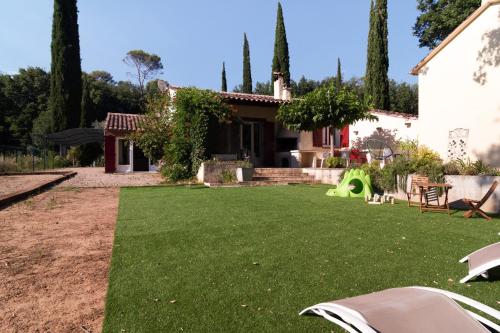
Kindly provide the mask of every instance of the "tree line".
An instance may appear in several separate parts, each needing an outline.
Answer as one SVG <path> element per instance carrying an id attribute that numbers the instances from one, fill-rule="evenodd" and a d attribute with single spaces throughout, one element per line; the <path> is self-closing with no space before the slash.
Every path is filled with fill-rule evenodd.
<path id="1" fill-rule="evenodd" d="M 50 107 L 50 90 L 51 74 L 38 67 L 30 67 L 26 69 L 20 69 L 18 74 L 12 75 L 0 75 L 0 128 L 0 142 L 5 145 L 20 146 L 24 147 L 33 144 L 41 144 L 39 138 L 52 131 L 52 117 Z M 140 87 L 129 81 L 114 81 L 110 73 L 103 71 L 94 71 L 90 73 L 82 73 L 83 91 L 81 102 L 76 107 L 78 112 L 77 127 L 83 122 L 82 127 L 90 127 L 94 121 L 104 121 L 108 112 L 141 113 L 143 109 Z M 146 94 L 155 88 L 153 84 L 146 86 Z M 81 114 L 82 109 L 87 112 Z"/>
<path id="2" fill-rule="evenodd" d="M 115 82 L 110 74 L 104 71 L 82 72 L 81 67 L 78 25 L 78 12 L 75 0 L 54 0 L 51 52 L 52 58 L 50 73 L 40 68 L 32 67 L 21 69 L 14 75 L 0 74 L 0 143 L 4 145 L 25 146 L 37 143 L 37 139 L 47 133 L 73 127 L 88 127 L 95 121 L 103 121 L 109 112 L 143 113 L 147 93 L 156 89 L 155 85 L 147 82 L 163 69 L 160 57 L 140 50 L 131 50 L 123 60 L 134 69 L 130 75 L 137 80 L 138 84 L 127 81 Z M 350 88 L 360 97 L 371 96 L 375 107 L 399 112 L 418 113 L 417 85 L 397 82 L 388 78 L 389 60 L 388 56 L 387 0 L 372 0 L 370 10 L 370 24 L 366 74 L 364 78 L 352 78 L 342 83 Z M 434 48 L 469 15 L 481 5 L 481 0 L 417 0 L 417 7 L 420 13 L 413 28 L 421 47 Z M 281 72 L 292 91 L 293 96 L 301 97 L 317 88 L 343 81 L 339 62 L 337 74 L 321 80 L 313 80 L 302 77 L 297 81 L 291 80 L 290 59 L 282 6 L 278 3 L 275 32 L 275 41 L 272 62 L 272 72 Z M 245 33 L 243 59 L 244 65 L 243 84 L 233 90 L 251 93 L 273 95 L 272 80 L 253 84 L 251 75 L 250 46 Z M 223 64 L 221 89 L 227 91 L 226 68 Z"/>

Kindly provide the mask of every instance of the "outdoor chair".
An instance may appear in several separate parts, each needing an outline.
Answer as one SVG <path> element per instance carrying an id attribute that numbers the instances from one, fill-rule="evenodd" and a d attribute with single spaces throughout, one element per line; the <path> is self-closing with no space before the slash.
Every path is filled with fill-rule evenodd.
<path id="1" fill-rule="evenodd" d="M 480 201 L 469 199 L 466 198 L 462 199 L 464 203 L 468 205 L 471 209 L 468 211 L 464 213 L 464 217 L 469 218 L 470 218 L 476 213 L 480 215 L 486 219 L 487 220 L 491 220 L 491 217 L 490 217 L 480 208 L 484 205 L 494 192 L 498 184 L 498 181 L 494 181 L 487 193 L 484 196 Z"/>
<path id="2" fill-rule="evenodd" d="M 467 276 L 460 280 L 460 283 L 464 283 L 480 275 L 484 277 L 484 278 L 488 278 L 488 271 L 500 266 L 500 242 L 485 247 L 478 250 L 461 259 L 460 263 L 468 262 L 469 268 L 469 273 Z"/>
<path id="3" fill-rule="evenodd" d="M 313 161 L 313 167 L 317 168 L 318 160 L 320 160 L 320 168 L 323 168 L 324 162 L 325 160 L 331 156 L 331 153 L 327 152 L 322 152 L 319 157 L 316 155 L 314 156 Z"/>
<path id="4" fill-rule="evenodd" d="M 369 294 L 315 305 L 302 311 L 299 315 L 313 315 L 322 317 L 351 333 L 419 333 L 423 332 L 430 333 L 477 333 L 500 332 L 500 325 L 460 306 L 457 301 L 490 316 L 500 322 L 500 311 L 494 309 L 464 296 L 439 289 L 423 287 L 408 287 L 391 289 Z"/>
<path id="5" fill-rule="evenodd" d="M 418 184 L 421 183 L 429 183 L 429 178 L 425 176 L 415 175 L 411 178 L 410 190 L 407 193 L 408 203 L 408 207 L 415 206 L 419 206 L 419 204 L 412 203 L 411 199 L 415 196 L 420 194 L 420 190 Z"/>

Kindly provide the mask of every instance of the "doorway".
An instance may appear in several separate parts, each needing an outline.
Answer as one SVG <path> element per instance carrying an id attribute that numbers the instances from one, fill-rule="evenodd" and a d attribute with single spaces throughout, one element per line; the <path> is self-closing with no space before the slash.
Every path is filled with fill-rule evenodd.
<path id="1" fill-rule="evenodd" d="M 249 159 L 250 162 L 255 166 L 262 166 L 262 124 L 258 122 L 245 122 L 240 125 L 240 148 L 244 157 Z"/>
<path id="2" fill-rule="evenodd" d="M 145 156 L 143 152 L 139 147 L 135 146 L 134 145 L 133 160 L 133 171 L 149 171 L 149 159 Z"/>

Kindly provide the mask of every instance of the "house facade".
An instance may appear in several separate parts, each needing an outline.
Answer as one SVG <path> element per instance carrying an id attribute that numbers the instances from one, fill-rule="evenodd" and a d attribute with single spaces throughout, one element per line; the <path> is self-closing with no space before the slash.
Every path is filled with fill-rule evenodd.
<path id="1" fill-rule="evenodd" d="M 480 159 L 493 166 L 500 167 L 500 0 L 483 0 L 481 7 L 477 10 L 412 70 L 412 74 L 417 75 L 419 83 L 419 142 L 438 152 L 444 160 L 461 159 Z"/>
<path id="2" fill-rule="evenodd" d="M 332 138 L 335 148 L 336 155 L 340 156 L 342 151 L 348 151 L 358 138 L 368 137 L 378 130 L 391 131 L 391 133 L 398 133 L 398 137 L 414 139 L 413 134 L 416 129 L 416 117 L 377 110 L 371 112 L 380 119 L 374 122 L 362 121 L 342 129 L 336 129 L 332 135 L 330 127 L 310 132 L 298 132 L 289 130 L 276 120 L 279 107 L 291 100 L 290 90 L 284 84 L 282 76 L 277 73 L 274 85 L 274 96 L 228 92 L 218 92 L 224 100 L 231 107 L 232 113 L 231 121 L 210 124 L 208 148 L 210 158 L 222 160 L 248 160 L 256 167 L 301 167 L 308 168 L 321 166 L 320 161 L 330 153 Z M 109 113 L 106 120 L 105 131 L 105 172 L 116 172 L 156 171 L 155 161 L 150 161 L 128 136 L 141 128 L 142 115 Z M 175 98 L 176 93 L 180 88 L 161 82 L 159 85 L 162 91 Z"/>

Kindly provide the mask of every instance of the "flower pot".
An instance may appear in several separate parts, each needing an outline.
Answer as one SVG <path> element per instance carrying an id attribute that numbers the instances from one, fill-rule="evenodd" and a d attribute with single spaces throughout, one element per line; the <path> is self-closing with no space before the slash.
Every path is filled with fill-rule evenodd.
<path id="1" fill-rule="evenodd" d="M 238 182 L 244 182 L 251 181 L 253 177 L 254 172 L 254 168 L 237 168 L 236 170 L 236 174 Z"/>

